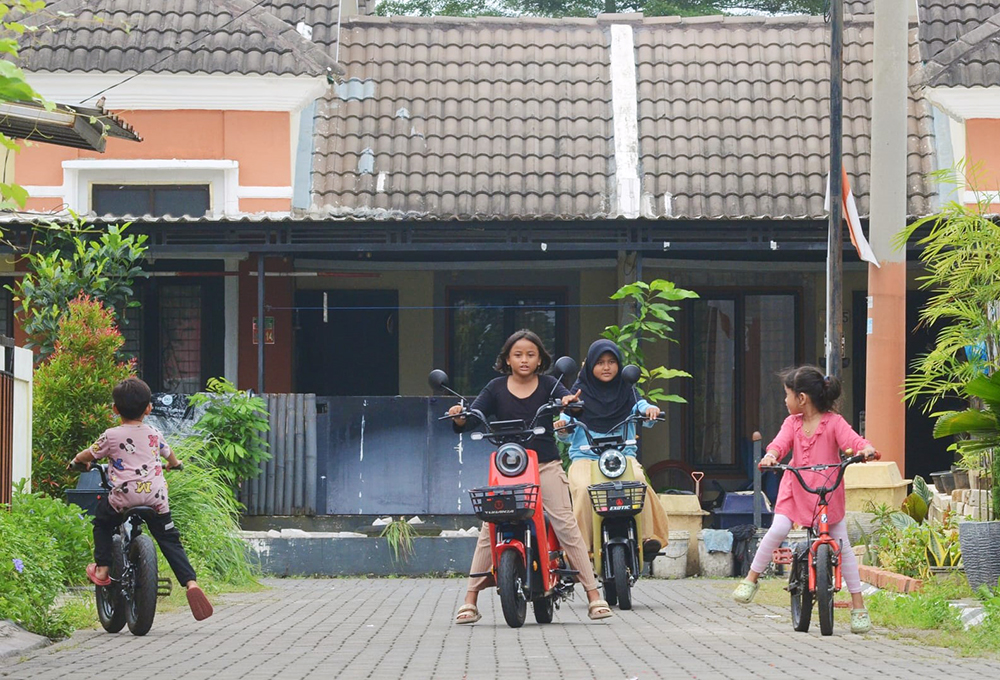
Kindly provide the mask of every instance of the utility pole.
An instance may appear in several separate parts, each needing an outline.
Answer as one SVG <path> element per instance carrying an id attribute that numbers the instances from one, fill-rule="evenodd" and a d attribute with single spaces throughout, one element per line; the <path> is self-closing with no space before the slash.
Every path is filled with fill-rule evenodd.
<path id="1" fill-rule="evenodd" d="M 829 191 L 830 201 L 826 280 L 827 299 L 826 312 L 825 353 L 826 373 L 831 376 L 841 376 L 843 351 L 841 345 L 843 334 L 842 292 L 843 270 L 843 217 L 842 186 L 842 98 L 844 17 L 843 10 L 843 0 L 832 0 L 830 6 L 831 44 L 830 129 L 830 182 Z"/>
<path id="2" fill-rule="evenodd" d="M 875 0 L 871 167 L 870 244 L 882 267 L 868 266 L 868 295 L 865 421 L 867 438 L 880 452 L 885 460 L 894 461 L 905 477 L 905 407 L 902 396 L 906 367 L 906 250 L 893 248 L 892 238 L 906 226 L 907 204 L 906 169 L 907 165 L 908 43 L 909 20 L 916 8 L 914 0 Z"/>

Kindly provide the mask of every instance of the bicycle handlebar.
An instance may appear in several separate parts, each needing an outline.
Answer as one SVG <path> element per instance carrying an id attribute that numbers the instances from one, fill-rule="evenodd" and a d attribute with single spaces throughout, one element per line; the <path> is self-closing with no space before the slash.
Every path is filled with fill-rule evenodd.
<path id="1" fill-rule="evenodd" d="M 862 453 L 847 458 L 838 463 L 824 464 L 805 466 L 795 466 L 779 463 L 769 466 L 761 466 L 762 470 L 774 469 L 791 471 L 805 490 L 812 494 L 823 495 L 831 492 L 840 486 L 847 466 L 852 464 L 865 462 L 870 459 Z M 830 487 L 811 488 L 804 480 L 801 474 L 802 471 L 820 472 L 834 468 L 838 469 L 836 482 Z M 870 460 L 880 460 L 880 455 L 876 450 Z"/>

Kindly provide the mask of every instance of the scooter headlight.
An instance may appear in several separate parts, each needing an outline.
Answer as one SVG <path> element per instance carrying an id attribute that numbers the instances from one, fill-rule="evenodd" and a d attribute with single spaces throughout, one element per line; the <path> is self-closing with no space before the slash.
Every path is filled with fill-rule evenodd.
<path id="1" fill-rule="evenodd" d="M 625 455 L 616 449 L 610 449 L 603 452 L 599 459 L 599 468 L 602 474 L 608 478 L 613 479 L 617 478 L 624 474 L 627 467 L 627 461 Z"/>
<path id="2" fill-rule="evenodd" d="M 500 446 L 497 451 L 495 459 L 495 464 L 499 472 L 505 476 L 510 477 L 515 477 L 522 474 L 527 467 L 528 459 L 525 449 L 519 445 L 514 443 L 508 443 Z"/>

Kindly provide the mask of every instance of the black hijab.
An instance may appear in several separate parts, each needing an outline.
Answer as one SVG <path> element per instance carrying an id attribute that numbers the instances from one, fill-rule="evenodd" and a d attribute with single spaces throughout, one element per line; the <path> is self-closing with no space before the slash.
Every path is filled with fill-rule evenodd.
<path id="1" fill-rule="evenodd" d="M 627 384 L 622 380 L 621 371 L 623 367 L 622 353 L 618 346 L 610 340 L 602 339 L 596 341 L 590 346 L 586 359 L 570 392 L 581 391 L 580 399 L 584 402 L 583 414 L 580 418 L 593 432 L 608 433 L 616 425 L 622 422 L 631 412 L 638 400 L 633 386 Z M 593 368 L 603 353 L 611 352 L 618 362 L 619 370 L 615 377 L 609 382 L 603 382 L 593 374 Z"/>

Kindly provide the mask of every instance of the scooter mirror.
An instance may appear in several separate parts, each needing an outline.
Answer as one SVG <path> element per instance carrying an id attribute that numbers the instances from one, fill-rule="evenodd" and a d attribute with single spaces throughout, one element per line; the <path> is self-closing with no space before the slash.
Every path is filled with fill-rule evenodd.
<path id="1" fill-rule="evenodd" d="M 545 433 L 545 428 L 541 426 L 540 426 L 533 428 L 533 434 L 537 435 L 541 435 Z"/>
<path id="2" fill-rule="evenodd" d="M 557 376 L 566 377 L 570 376 L 576 372 L 578 368 L 575 360 L 568 356 L 562 356 L 556 360 L 554 365 L 555 371 L 554 371 Z"/>
<path id="3" fill-rule="evenodd" d="M 448 383 L 449 377 L 443 370 L 437 369 L 431 371 L 428 377 L 428 382 L 433 389 L 440 389 Z"/>
<path id="4" fill-rule="evenodd" d="M 622 380 L 627 384 L 636 384 L 639 380 L 641 376 L 641 371 L 638 366 L 631 364 L 624 367 L 621 372 Z"/>
<path id="5" fill-rule="evenodd" d="M 474 441 L 478 441 L 482 440 L 484 436 L 482 432 L 474 432 L 470 434 L 470 438 Z"/>

